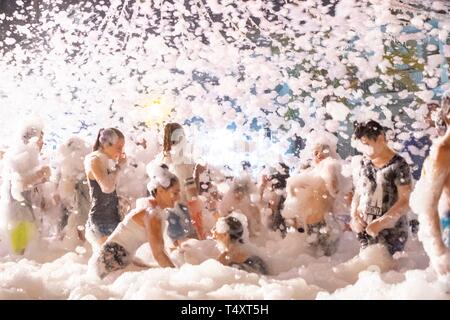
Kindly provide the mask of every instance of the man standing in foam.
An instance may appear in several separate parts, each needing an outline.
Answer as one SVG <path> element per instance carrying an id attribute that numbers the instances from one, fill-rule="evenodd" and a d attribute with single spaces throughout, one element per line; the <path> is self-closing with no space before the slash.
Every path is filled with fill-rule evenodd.
<path id="1" fill-rule="evenodd" d="M 351 225 L 360 242 L 361 248 L 365 248 L 370 245 L 380 243 L 386 247 L 391 255 L 404 249 L 408 236 L 408 227 L 406 215 L 411 187 L 411 181 L 410 168 L 404 159 L 388 147 L 384 129 L 378 122 L 372 120 L 365 123 L 361 123 L 356 126 L 354 134 L 354 142 L 356 146 L 364 155 L 360 161 L 355 183 L 355 193 L 353 200 L 351 214 L 352 218 Z"/>
<path id="2" fill-rule="evenodd" d="M 336 198 L 340 189 L 341 181 L 340 175 L 341 167 L 337 158 L 336 149 L 336 145 L 331 136 L 327 139 L 321 138 L 314 132 L 310 134 L 306 150 L 313 156 L 310 167 L 304 170 L 299 174 L 290 178 L 287 183 L 287 197 L 282 215 L 300 232 L 307 232 L 309 244 L 327 256 L 330 256 L 336 252 L 340 232 L 337 224 L 331 215 Z M 324 137 L 324 132 L 320 134 Z"/>
<path id="3" fill-rule="evenodd" d="M 445 123 L 446 127 L 446 131 L 443 137 L 434 141 L 430 155 L 426 160 L 422 172 L 422 176 L 417 184 L 410 202 L 413 209 L 418 215 L 420 224 L 419 235 L 419 239 L 423 242 L 424 248 L 430 259 L 431 264 L 438 274 L 444 275 L 450 273 L 450 254 L 449 250 L 450 244 L 450 91 L 447 91 L 442 98 L 442 103 L 441 116 Z M 439 204 L 440 200 L 443 205 L 441 223 L 439 223 Z"/>
<path id="4" fill-rule="evenodd" d="M 37 186 L 47 181 L 50 176 L 50 167 L 40 165 L 40 155 L 43 145 L 43 131 L 42 127 L 36 119 L 33 119 L 20 130 L 20 136 L 18 140 L 18 145 L 11 147 L 5 155 L 4 166 L 2 173 L 3 179 L 1 201 L 1 225 L 8 244 L 13 253 L 20 254 L 24 254 L 30 242 L 40 225 L 39 220 L 36 216 L 35 208 L 39 208 L 42 198 Z"/>

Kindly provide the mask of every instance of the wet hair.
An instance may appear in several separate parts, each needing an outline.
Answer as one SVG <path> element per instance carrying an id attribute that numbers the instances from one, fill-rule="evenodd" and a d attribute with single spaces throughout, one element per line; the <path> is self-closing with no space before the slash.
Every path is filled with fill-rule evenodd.
<path id="1" fill-rule="evenodd" d="M 244 231 L 243 225 L 242 224 L 240 220 L 232 216 L 228 216 L 225 220 L 229 228 L 228 233 L 232 242 L 238 242 L 243 243 L 243 239 L 242 238 Z"/>
<path id="2" fill-rule="evenodd" d="M 108 145 L 111 146 L 119 140 L 121 139 L 125 139 L 123 133 L 119 130 L 115 128 L 107 128 L 105 129 L 103 128 L 99 130 L 95 143 L 93 147 L 93 151 L 97 151 L 102 146 Z"/>
<path id="3" fill-rule="evenodd" d="M 32 138 L 37 137 L 43 134 L 43 133 L 42 129 L 34 127 L 28 127 L 23 133 L 21 137 L 24 144 L 28 144 L 28 143 Z"/>
<path id="4" fill-rule="evenodd" d="M 268 178 L 272 183 L 272 189 L 278 190 L 283 189 L 285 189 L 287 184 L 287 179 L 289 179 L 290 175 L 289 170 L 290 172 L 290 168 L 284 163 L 280 162 L 279 165 L 281 167 L 281 171 L 277 168 L 273 168 L 277 171 L 276 172 L 269 175 Z"/>
<path id="5" fill-rule="evenodd" d="M 369 139 L 374 140 L 376 140 L 380 135 L 385 133 L 385 129 L 382 125 L 377 122 L 373 120 L 371 120 L 365 123 L 355 123 L 354 125 L 355 129 L 354 130 L 354 134 L 353 134 L 356 139 L 360 139 L 365 136 Z"/>
<path id="6" fill-rule="evenodd" d="M 155 197 L 157 193 L 157 187 L 159 186 L 163 188 L 165 190 L 167 190 L 172 187 L 177 183 L 179 182 L 179 179 L 174 174 L 170 173 L 168 166 L 165 164 L 161 164 L 159 167 L 167 171 L 170 175 L 169 185 L 167 187 L 161 186 L 159 183 L 158 185 L 154 187 L 149 191 L 151 196 Z"/>
<path id="7" fill-rule="evenodd" d="M 251 163 L 247 160 L 243 160 L 245 161 L 241 161 L 241 165 L 243 170 L 245 171 L 246 170 L 251 169 Z"/>
<path id="8" fill-rule="evenodd" d="M 169 155 L 171 148 L 172 145 L 171 138 L 172 133 L 177 129 L 183 129 L 181 125 L 177 123 L 167 123 L 164 128 L 164 135 L 163 148 L 163 152 L 165 156 Z"/>

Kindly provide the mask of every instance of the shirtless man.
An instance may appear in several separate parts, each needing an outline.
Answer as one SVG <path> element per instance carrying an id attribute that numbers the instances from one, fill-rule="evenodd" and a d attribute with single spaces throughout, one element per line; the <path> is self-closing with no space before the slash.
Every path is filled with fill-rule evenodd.
<path id="1" fill-rule="evenodd" d="M 434 141 L 430 155 L 425 161 L 421 177 L 414 192 L 414 197 L 411 198 L 411 206 L 418 215 L 421 226 L 419 233 L 419 238 L 423 242 L 425 251 L 430 258 L 431 264 L 438 274 L 444 275 L 450 272 L 450 195 L 450 91 L 447 91 L 442 98 L 442 105 L 441 116 L 446 126 L 446 131 L 443 137 Z M 438 209 L 440 200 L 444 200 L 445 207 L 440 222 Z"/>
<path id="2" fill-rule="evenodd" d="M 335 153 L 328 144 L 322 143 L 317 143 L 312 147 L 313 157 L 311 167 L 302 171 L 299 175 L 291 177 L 287 183 L 287 198 L 285 202 L 285 208 L 282 213 L 283 217 L 301 233 L 306 231 L 309 235 L 308 240 L 310 245 L 322 251 L 325 255 L 330 256 L 336 251 L 337 247 L 339 231 L 327 223 L 326 218 L 328 214 L 332 212 L 333 204 L 339 188 L 339 184 L 340 164 L 330 156 Z"/>

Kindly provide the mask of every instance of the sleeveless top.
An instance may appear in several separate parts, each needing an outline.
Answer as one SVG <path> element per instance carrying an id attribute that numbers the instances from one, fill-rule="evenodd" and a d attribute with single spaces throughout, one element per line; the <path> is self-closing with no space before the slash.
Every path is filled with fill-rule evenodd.
<path id="1" fill-rule="evenodd" d="M 89 220 L 96 226 L 109 226 L 114 228 L 120 223 L 119 206 L 118 196 L 117 195 L 116 190 L 111 193 L 104 193 L 96 180 L 88 179 L 89 188 L 91 200 L 91 208 L 89 214 Z"/>

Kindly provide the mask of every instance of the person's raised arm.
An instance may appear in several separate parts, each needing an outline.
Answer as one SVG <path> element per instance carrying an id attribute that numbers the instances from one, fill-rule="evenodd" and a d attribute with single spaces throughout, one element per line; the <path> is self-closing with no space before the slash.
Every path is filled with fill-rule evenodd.
<path id="1" fill-rule="evenodd" d="M 116 165 L 116 170 L 112 171 L 113 172 L 108 172 L 104 165 L 103 161 L 97 157 L 93 157 L 90 161 L 91 172 L 94 178 L 99 185 L 103 193 L 111 193 L 115 191 L 117 178 L 120 166 Z"/>

